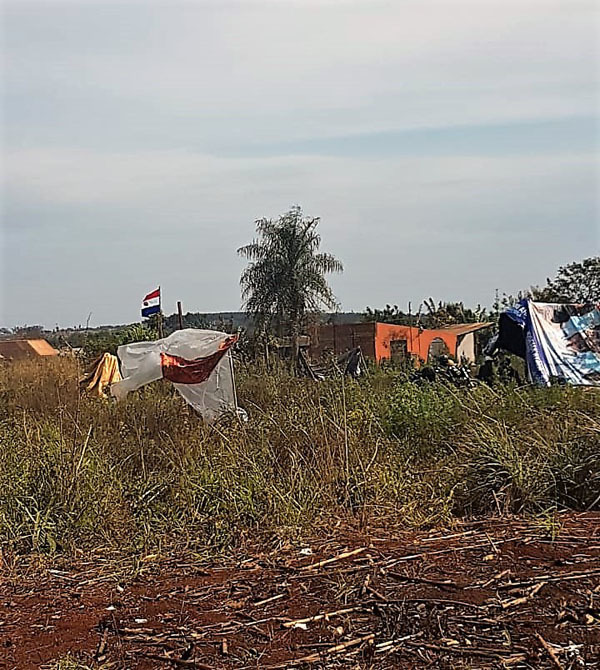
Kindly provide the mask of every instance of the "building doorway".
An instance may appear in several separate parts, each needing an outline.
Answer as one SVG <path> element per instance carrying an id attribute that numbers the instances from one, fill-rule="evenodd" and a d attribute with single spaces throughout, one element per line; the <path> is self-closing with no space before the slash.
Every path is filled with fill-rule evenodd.
<path id="1" fill-rule="evenodd" d="M 433 362 L 442 355 L 449 355 L 449 350 L 444 340 L 438 337 L 433 339 L 430 344 L 428 351 L 428 362 L 431 363 Z"/>

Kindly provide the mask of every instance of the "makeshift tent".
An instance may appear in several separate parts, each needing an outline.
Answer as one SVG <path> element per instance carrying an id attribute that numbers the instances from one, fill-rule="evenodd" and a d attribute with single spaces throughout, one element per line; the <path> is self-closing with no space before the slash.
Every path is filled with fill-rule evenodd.
<path id="1" fill-rule="evenodd" d="M 499 333 L 490 344 L 486 353 L 490 354 L 500 348 L 525 358 L 531 382 L 548 385 L 555 380 L 578 385 L 600 385 L 600 303 L 582 304 L 567 304 L 541 303 L 528 300 L 523 300 L 502 314 L 499 321 Z"/>
<path id="2" fill-rule="evenodd" d="M 56 356 L 59 352 L 44 339 L 11 339 L 7 340 L 0 340 L 0 356 L 5 359 L 10 360 L 18 360 L 52 356 Z"/>
<path id="3" fill-rule="evenodd" d="M 122 379 L 119 371 L 118 358 L 110 353 L 104 353 L 97 358 L 91 365 L 89 370 L 80 380 L 80 384 L 85 386 L 85 390 L 91 393 L 103 397 L 106 388 Z"/>
<path id="4" fill-rule="evenodd" d="M 151 342 L 141 342 L 120 346 L 117 351 L 123 380 L 110 386 L 112 395 L 119 400 L 125 397 L 128 393 L 156 380 L 164 378 L 172 382 L 179 393 L 204 419 L 210 422 L 218 418 L 223 412 L 237 412 L 232 360 L 230 351 L 237 338 L 218 331 L 191 329 L 184 329 L 175 332 L 166 338 Z"/>

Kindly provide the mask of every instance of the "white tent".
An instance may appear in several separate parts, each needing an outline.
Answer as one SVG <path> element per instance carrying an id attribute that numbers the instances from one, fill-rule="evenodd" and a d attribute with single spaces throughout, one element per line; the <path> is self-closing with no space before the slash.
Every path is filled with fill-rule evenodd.
<path id="1" fill-rule="evenodd" d="M 218 331 L 191 329 L 182 329 L 163 339 L 150 342 L 140 342 L 119 346 L 117 353 L 121 366 L 122 380 L 111 386 L 111 393 L 119 401 L 130 392 L 158 379 L 165 378 L 173 382 L 176 389 L 189 404 L 209 423 L 225 412 L 237 412 L 237 407 L 231 353 L 231 347 L 237 338 Z"/>

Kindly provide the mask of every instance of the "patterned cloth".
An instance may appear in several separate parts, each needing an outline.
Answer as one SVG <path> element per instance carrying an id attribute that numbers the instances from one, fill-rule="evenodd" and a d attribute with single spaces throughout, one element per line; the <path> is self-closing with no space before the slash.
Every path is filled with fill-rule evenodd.
<path id="1" fill-rule="evenodd" d="M 523 299 L 519 304 L 504 312 L 509 318 L 524 329 L 526 358 L 530 379 L 535 383 L 547 385 L 556 380 L 576 385 L 600 385 L 600 303 L 576 304 L 541 303 Z"/>

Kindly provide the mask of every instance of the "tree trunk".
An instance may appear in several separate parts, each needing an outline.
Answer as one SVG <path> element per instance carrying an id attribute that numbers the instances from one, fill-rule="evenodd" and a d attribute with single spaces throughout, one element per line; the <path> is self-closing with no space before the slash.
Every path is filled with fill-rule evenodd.
<path id="1" fill-rule="evenodd" d="M 298 368 L 300 348 L 299 342 L 300 334 L 300 320 L 298 315 L 294 315 L 291 322 L 291 366 L 292 370 L 296 369 Z"/>

